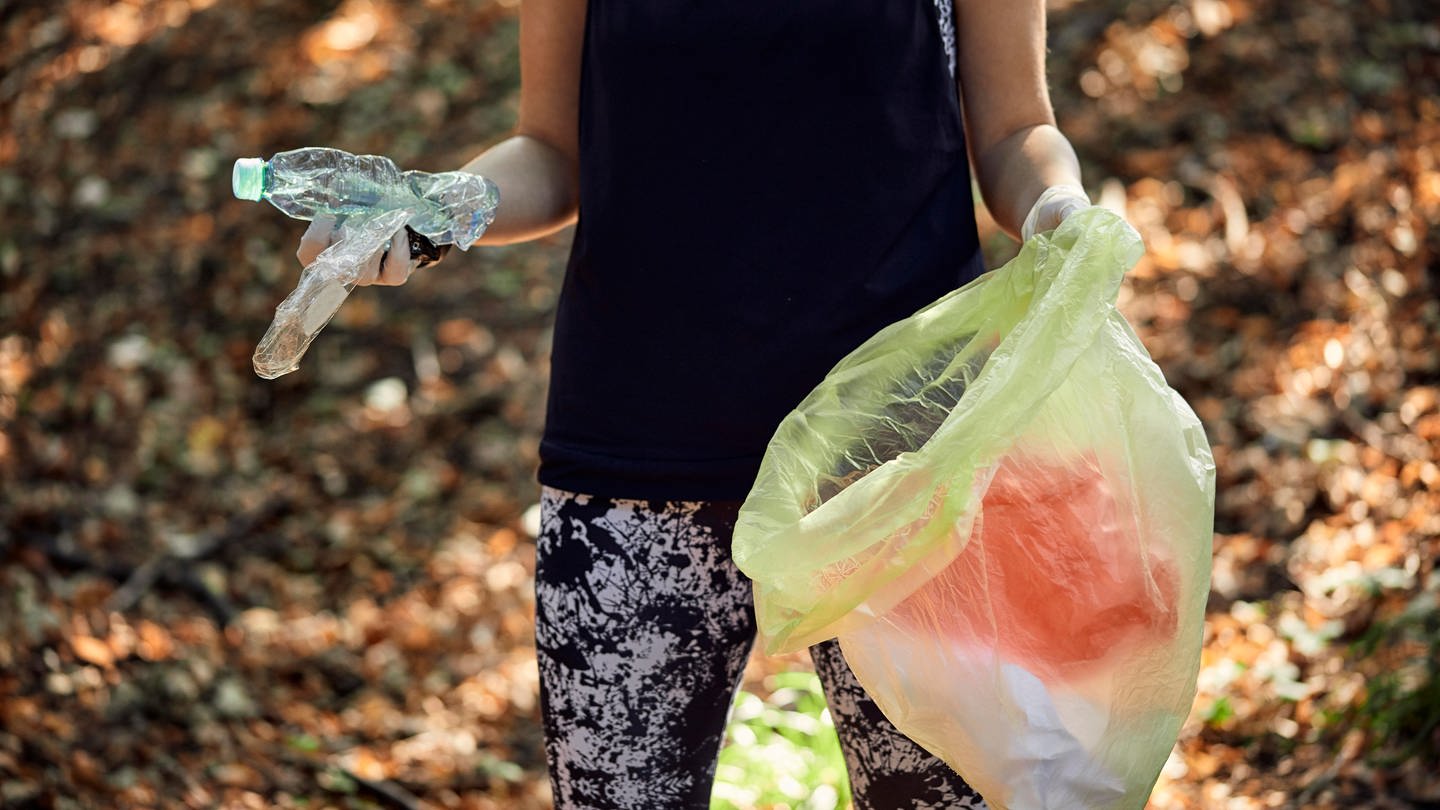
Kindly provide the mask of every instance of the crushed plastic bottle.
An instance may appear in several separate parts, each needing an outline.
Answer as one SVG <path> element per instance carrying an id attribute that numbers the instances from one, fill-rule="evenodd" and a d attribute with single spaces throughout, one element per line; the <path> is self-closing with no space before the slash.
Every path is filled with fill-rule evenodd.
<path id="1" fill-rule="evenodd" d="M 320 215 L 346 216 L 407 208 L 412 214 L 406 224 L 436 244 L 454 244 L 466 251 L 480 237 L 493 219 L 499 193 L 494 183 L 474 173 L 456 171 L 441 173 L 402 171 L 386 156 L 356 155 L 332 148 L 308 147 L 279 153 L 267 161 L 257 158 L 237 159 L 232 177 L 234 196 L 251 201 L 266 200 L 293 218 L 310 220 Z"/>
<path id="2" fill-rule="evenodd" d="M 405 226 L 411 233 L 412 249 L 453 244 L 464 251 L 477 241 L 493 220 L 499 200 L 498 188 L 489 179 L 467 172 L 430 173 L 400 170 L 388 157 L 372 155 L 355 155 L 331 148 L 310 147 L 278 153 L 270 159 L 244 158 L 235 161 L 231 183 L 236 198 L 255 201 L 266 200 L 291 217 L 309 220 L 322 215 L 336 216 L 340 223 L 339 239 L 303 271 L 298 286 L 277 309 L 275 319 L 255 350 L 253 364 L 257 375 L 270 380 L 294 370 L 315 336 L 326 325 L 358 281 L 362 268 L 387 246 L 394 232 Z"/>

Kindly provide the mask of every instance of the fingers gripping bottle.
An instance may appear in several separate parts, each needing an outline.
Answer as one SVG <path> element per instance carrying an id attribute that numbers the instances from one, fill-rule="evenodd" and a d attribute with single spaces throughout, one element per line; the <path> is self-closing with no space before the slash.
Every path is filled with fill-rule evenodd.
<path id="1" fill-rule="evenodd" d="M 385 156 L 351 154 L 336 149 L 311 147 L 279 153 L 269 160 L 248 157 L 236 161 L 231 179 L 235 197 L 249 201 L 265 200 L 293 218 L 309 220 L 325 214 L 340 219 L 339 239 L 304 269 L 296 289 L 277 307 L 275 318 L 256 349 L 252 360 L 257 375 L 270 380 L 294 370 L 315 336 L 326 325 L 358 281 L 363 267 L 385 248 L 394 233 L 403 226 L 411 231 L 412 255 L 416 246 L 455 245 L 464 251 L 477 241 L 493 220 L 499 200 L 498 188 L 489 179 L 467 172 L 430 173 L 401 170 Z"/>

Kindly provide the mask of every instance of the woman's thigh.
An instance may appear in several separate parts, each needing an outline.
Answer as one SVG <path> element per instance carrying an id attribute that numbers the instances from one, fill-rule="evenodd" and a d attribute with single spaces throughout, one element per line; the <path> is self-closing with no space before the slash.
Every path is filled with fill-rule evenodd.
<path id="1" fill-rule="evenodd" d="M 752 645 L 755 631 L 750 583 L 731 562 L 729 544 L 739 503 L 644 502 L 590 497 L 546 488 L 542 496 L 542 527 L 537 543 L 537 644 L 547 755 L 557 808 L 708 808 L 715 766 L 731 701 Z"/>
<path id="2" fill-rule="evenodd" d="M 950 766 L 903 735 L 885 716 L 860 685 L 843 657 L 839 641 L 832 639 L 810 647 L 811 657 L 824 688 L 846 760 L 856 810 L 937 810 L 978 809 L 987 807 L 982 798 Z"/>

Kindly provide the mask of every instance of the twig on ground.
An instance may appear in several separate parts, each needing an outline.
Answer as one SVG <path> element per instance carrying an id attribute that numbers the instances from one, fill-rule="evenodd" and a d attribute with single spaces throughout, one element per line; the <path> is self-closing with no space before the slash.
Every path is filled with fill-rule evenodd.
<path id="1" fill-rule="evenodd" d="M 372 780 L 361 777 L 349 770 L 332 764 L 360 786 L 398 807 L 408 810 L 425 810 L 425 805 L 421 803 L 420 799 L 395 783 L 388 780 Z"/>
<path id="2" fill-rule="evenodd" d="M 228 623 L 236 611 L 223 596 L 216 593 L 202 582 L 186 564 L 209 557 L 229 543 L 252 532 L 259 526 L 282 513 L 289 505 L 289 500 L 275 495 L 256 509 L 237 516 L 223 529 L 205 536 L 191 548 L 182 551 L 168 550 L 151 558 L 135 569 L 107 601 L 106 610 L 124 612 L 130 609 L 160 580 L 172 581 L 199 595 L 223 623 Z"/>
<path id="3" fill-rule="evenodd" d="M 332 755 L 302 753 L 282 745 L 275 745 L 271 747 L 273 759 L 286 763 L 317 774 L 329 770 L 342 774 L 362 789 L 392 806 L 404 810 L 427 810 L 428 805 L 419 798 L 393 781 L 368 779 L 339 764 Z"/>
<path id="4" fill-rule="evenodd" d="M 13 545 L 33 547 L 49 561 L 62 566 L 90 571 L 123 583 L 109 598 L 104 606 L 107 611 L 124 612 L 134 607 L 143 596 L 158 583 L 185 591 L 201 602 L 222 626 L 227 625 L 239 611 L 225 595 L 209 587 L 189 563 L 212 556 L 230 542 L 253 533 L 255 529 L 283 513 L 290 505 L 289 498 L 274 496 L 257 508 L 236 517 L 224 528 L 206 535 L 191 547 L 183 550 L 170 550 L 157 554 L 138 566 L 92 556 L 63 535 L 34 531 L 17 532 L 13 536 Z"/>

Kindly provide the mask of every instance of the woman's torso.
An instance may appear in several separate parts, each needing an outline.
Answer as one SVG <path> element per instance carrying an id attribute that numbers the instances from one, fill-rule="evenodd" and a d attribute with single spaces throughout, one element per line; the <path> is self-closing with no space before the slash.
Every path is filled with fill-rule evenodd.
<path id="1" fill-rule="evenodd" d="M 774 428 L 836 361 L 884 326 L 908 315 L 981 271 L 964 138 L 941 19 L 933 0 L 732 0 L 589 0 L 580 97 L 580 216 L 557 316 L 540 480 L 562 489 L 623 497 L 721 499 L 743 498 Z"/>

